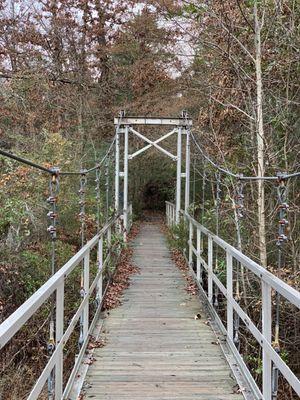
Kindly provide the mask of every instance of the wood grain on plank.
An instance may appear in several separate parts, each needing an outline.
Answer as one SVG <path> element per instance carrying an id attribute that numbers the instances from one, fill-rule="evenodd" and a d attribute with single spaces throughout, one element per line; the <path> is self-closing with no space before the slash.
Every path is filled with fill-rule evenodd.
<path id="1" fill-rule="evenodd" d="M 236 384 L 232 374 L 214 334 L 209 325 L 205 324 L 206 317 L 198 297 L 188 294 L 185 289 L 186 281 L 181 271 L 176 267 L 171 259 L 166 239 L 157 224 L 144 224 L 133 243 L 133 261 L 140 269 L 140 273 L 131 277 L 131 285 L 123 294 L 121 306 L 111 311 L 104 322 L 102 337 L 106 342 L 105 347 L 94 350 L 95 362 L 89 367 L 84 398 L 96 400 L 180 400 L 240 400 L 244 397 L 233 389 Z M 198 320 L 193 319 L 195 315 L 200 313 L 202 317 Z"/>

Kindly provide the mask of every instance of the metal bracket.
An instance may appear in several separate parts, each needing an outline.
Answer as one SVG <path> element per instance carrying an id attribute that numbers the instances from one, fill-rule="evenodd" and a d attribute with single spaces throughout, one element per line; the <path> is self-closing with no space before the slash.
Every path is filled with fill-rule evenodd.
<path id="1" fill-rule="evenodd" d="M 158 125 L 181 126 L 183 127 L 188 126 L 192 126 L 193 124 L 192 119 L 186 118 L 186 116 L 182 116 L 181 118 L 168 118 L 146 117 L 135 117 L 129 116 L 127 117 L 121 117 L 123 118 L 118 117 L 114 118 L 114 124 L 117 125 L 119 124 L 124 125 Z"/>

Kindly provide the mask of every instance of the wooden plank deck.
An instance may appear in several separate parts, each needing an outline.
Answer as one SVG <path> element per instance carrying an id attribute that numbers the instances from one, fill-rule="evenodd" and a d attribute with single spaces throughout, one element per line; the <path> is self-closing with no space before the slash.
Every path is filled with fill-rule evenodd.
<path id="1" fill-rule="evenodd" d="M 121 306 L 111 312 L 104 322 L 102 335 L 108 343 L 102 348 L 96 349 L 94 353 L 95 361 L 89 368 L 86 379 L 86 392 L 83 399 L 126 400 L 169 400 L 173 399 L 190 400 L 239 400 L 244 397 L 240 394 L 235 394 L 233 388 L 236 384 L 229 367 L 210 327 L 204 323 L 206 319 L 198 297 L 190 295 L 185 291 L 186 281 L 171 259 L 166 240 L 158 225 L 145 223 L 133 243 L 134 248 L 133 261 L 140 269 L 140 273 L 132 276 L 131 285 L 124 293 Z M 193 319 L 196 313 L 202 314 L 202 318 L 198 320 Z"/>

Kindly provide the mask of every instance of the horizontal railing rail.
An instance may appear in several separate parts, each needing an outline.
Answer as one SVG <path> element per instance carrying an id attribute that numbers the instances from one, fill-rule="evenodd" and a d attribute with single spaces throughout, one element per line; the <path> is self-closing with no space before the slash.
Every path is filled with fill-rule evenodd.
<path id="1" fill-rule="evenodd" d="M 55 394 L 54 399 L 66 399 L 72 387 L 72 385 L 78 368 L 83 358 L 89 339 L 90 334 L 94 327 L 101 308 L 104 290 L 103 286 L 104 276 L 103 272 L 110 261 L 112 252 L 115 246 L 120 253 L 120 243 L 116 241 L 113 245 L 112 243 L 112 229 L 121 234 L 122 225 L 119 214 L 110 219 L 100 231 L 89 241 L 62 267 L 23 304 L 10 316 L 0 325 L 0 349 L 2 349 L 39 309 L 46 301 L 52 299 L 55 295 L 55 348 L 44 369 L 35 384 L 27 399 L 34 400 L 38 398 L 53 370 L 55 371 L 54 390 Z M 64 309 L 65 283 L 66 279 L 81 262 L 83 264 L 82 285 L 81 291 L 83 291 L 82 300 L 75 313 L 72 317 L 66 329 L 64 329 Z M 65 388 L 63 386 L 63 352 L 65 345 L 73 332 L 80 318 L 82 318 L 82 328 L 83 336 L 79 354 L 76 359 L 75 364 Z M 97 252 L 97 270 L 96 275 L 90 284 L 90 254 L 95 248 Z M 89 301 L 93 293 L 96 295 L 97 303 L 97 308 L 91 323 L 89 316 Z M 104 252 L 104 244 L 107 248 Z"/>
<path id="2" fill-rule="evenodd" d="M 300 397 L 300 380 L 293 372 L 272 346 L 272 290 L 277 293 L 300 310 L 300 292 L 293 288 L 238 250 L 200 224 L 186 212 L 182 211 L 182 215 L 188 228 L 188 237 L 187 241 L 189 266 L 193 265 L 193 256 L 196 256 L 196 277 L 198 285 L 202 286 L 202 269 L 204 268 L 207 274 L 207 293 L 203 290 L 209 303 L 212 305 L 214 284 L 220 290 L 227 302 L 227 329 L 220 318 L 217 318 L 217 322 L 226 333 L 227 342 L 242 370 L 253 392 L 258 399 L 272 400 L 272 371 L 273 365 L 277 368 Z M 261 284 L 261 299 L 262 329 L 260 330 L 238 303 L 233 294 L 233 260 L 238 261 L 243 267 L 255 274 Z M 234 313 L 236 313 L 259 344 L 262 350 L 262 391 L 257 385 L 237 348 L 234 343 Z M 214 272 L 213 263 L 214 244 L 225 251 L 226 257 L 226 287 Z M 166 218 L 168 226 L 172 227 L 175 223 L 175 205 L 166 201 Z M 203 256 L 203 237 L 207 237 L 207 260 Z M 194 238 L 196 238 L 196 246 L 194 246 Z"/>

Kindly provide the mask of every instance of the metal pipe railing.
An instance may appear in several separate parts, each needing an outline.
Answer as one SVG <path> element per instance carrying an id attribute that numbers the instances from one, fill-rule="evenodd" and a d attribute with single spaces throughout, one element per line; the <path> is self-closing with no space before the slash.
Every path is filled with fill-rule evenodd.
<path id="1" fill-rule="evenodd" d="M 98 301 L 98 306 L 95 314 L 97 314 L 101 308 L 103 295 L 103 271 L 111 259 L 111 237 L 112 229 L 119 230 L 121 225 L 119 221 L 121 216 L 117 215 L 110 219 L 102 229 L 85 245 L 61 268 L 6 320 L 0 326 L 0 349 L 2 349 L 26 323 L 45 302 L 55 294 L 56 323 L 55 324 L 55 348 L 46 366 L 36 382 L 27 400 L 36 400 L 39 396 L 48 378 L 55 368 L 55 399 L 65 398 L 72 385 L 71 379 L 75 376 L 74 369 L 78 368 L 84 355 L 86 347 L 88 343 L 90 334 L 96 321 L 89 323 L 89 300 L 94 292 L 97 291 Z M 81 302 L 66 329 L 64 331 L 64 292 L 66 279 L 71 273 L 83 260 L 83 285 L 84 295 Z M 79 320 L 81 315 L 83 315 L 83 342 L 73 370 L 63 393 L 63 350 L 65 345 L 76 326 Z M 93 249 L 97 250 L 98 269 L 95 277 L 91 283 L 89 282 L 90 270 L 90 254 Z M 104 255 L 103 248 L 103 242 L 106 239 L 108 250 Z"/>
<path id="2" fill-rule="evenodd" d="M 208 293 L 203 292 L 206 296 L 209 303 L 212 305 L 213 292 L 213 285 L 216 285 L 227 301 L 227 329 L 218 316 L 217 321 L 223 331 L 226 331 L 227 342 L 241 368 L 243 373 L 256 397 L 266 400 L 271 400 L 272 396 L 272 363 L 277 367 L 287 381 L 300 397 L 300 380 L 292 371 L 272 346 L 272 290 L 278 293 L 284 298 L 300 310 L 300 292 L 293 288 L 258 264 L 200 224 L 186 212 L 182 211 L 183 217 L 189 228 L 189 237 L 187 241 L 190 267 L 195 256 L 196 260 L 196 279 L 199 286 L 202 287 L 202 268 L 207 272 Z M 234 297 L 233 292 L 233 260 L 238 261 L 244 268 L 250 271 L 257 276 L 261 284 L 261 297 L 262 329 L 260 330 L 246 313 L 240 306 Z M 233 316 L 235 312 L 244 323 L 248 330 L 255 338 L 259 344 L 262 350 L 263 359 L 262 374 L 262 392 L 259 388 L 246 365 L 233 340 Z M 226 255 L 226 288 L 214 272 L 213 267 L 214 245 L 224 250 Z M 166 201 L 166 219 L 168 226 L 172 226 L 176 223 L 175 210 L 175 205 Z M 202 238 L 206 236 L 208 244 L 207 259 L 203 258 Z M 196 249 L 193 243 L 194 231 L 196 231 Z"/>

